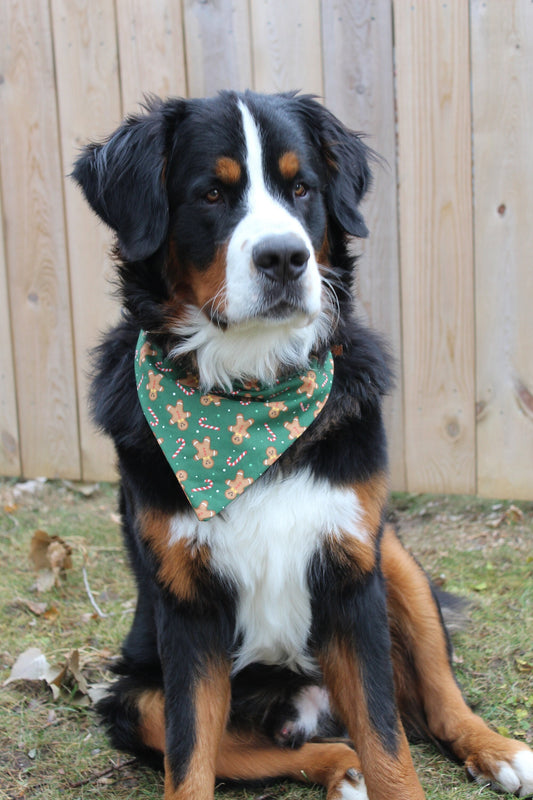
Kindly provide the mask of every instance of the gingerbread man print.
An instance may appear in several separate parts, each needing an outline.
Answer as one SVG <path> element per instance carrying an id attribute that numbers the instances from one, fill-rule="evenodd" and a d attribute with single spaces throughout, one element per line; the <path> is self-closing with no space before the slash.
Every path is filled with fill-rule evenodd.
<path id="1" fill-rule="evenodd" d="M 203 500 L 200 504 L 196 510 L 196 513 L 199 520 L 202 521 L 206 520 L 215 516 L 215 511 L 208 509 L 208 504 L 207 500 Z"/>
<path id="2" fill-rule="evenodd" d="M 221 406 L 221 399 L 215 395 L 208 394 L 200 396 L 200 401 L 203 406 L 209 406 L 212 402 L 216 406 Z"/>
<path id="3" fill-rule="evenodd" d="M 241 495 L 246 487 L 250 486 L 253 482 L 253 478 L 245 478 L 243 470 L 238 470 L 238 471 L 234 480 L 226 480 L 225 482 L 230 488 L 225 493 L 225 497 L 230 500 L 234 499 L 239 495 Z"/>
<path id="4" fill-rule="evenodd" d="M 167 412 L 172 416 L 168 423 L 172 425 L 176 424 L 179 430 L 183 431 L 187 429 L 189 424 L 188 419 L 191 415 L 191 413 L 184 410 L 183 401 L 178 400 L 175 406 L 169 405 L 166 406 Z"/>
<path id="5" fill-rule="evenodd" d="M 285 412 L 288 408 L 283 401 L 268 401 L 264 403 L 269 409 L 269 418 L 277 418 L 282 411 Z"/>
<path id="6" fill-rule="evenodd" d="M 146 387 L 149 392 L 149 396 L 152 401 L 156 400 L 158 393 L 164 391 L 164 387 L 160 385 L 163 375 L 161 374 L 156 374 L 151 370 L 149 370 L 148 375 L 149 380 Z"/>
<path id="7" fill-rule="evenodd" d="M 232 442 L 236 445 L 240 445 L 245 438 L 250 438 L 250 434 L 247 429 L 254 423 L 254 419 L 245 420 L 243 415 L 239 413 L 236 417 L 236 423 L 233 425 L 228 427 L 228 430 L 233 433 Z"/>
<path id="8" fill-rule="evenodd" d="M 302 427 L 297 417 L 295 417 L 291 423 L 287 422 L 284 423 L 284 427 L 288 430 L 289 434 L 289 439 L 292 440 L 299 438 L 305 430 L 305 427 Z"/>
<path id="9" fill-rule="evenodd" d="M 316 418 L 321 412 L 325 405 L 327 401 L 329 396 L 325 396 L 327 397 L 322 402 L 317 400 L 316 404 L 316 408 L 314 412 L 314 418 Z"/>
<path id="10" fill-rule="evenodd" d="M 280 457 L 275 447 L 270 446 L 266 448 L 266 454 L 267 458 L 262 461 L 265 466 L 270 466 Z"/>
<path id="11" fill-rule="evenodd" d="M 300 376 L 300 380 L 302 381 L 302 386 L 297 389 L 297 394 L 305 394 L 308 399 L 310 399 L 317 388 L 318 390 L 318 384 L 316 381 L 316 373 L 310 369 L 305 376 Z"/>
<path id="12" fill-rule="evenodd" d="M 157 356 L 157 351 L 152 348 L 151 344 L 147 341 L 145 341 L 142 346 L 140 350 L 139 359 L 139 365 L 142 365 L 146 359 L 147 356 Z"/>
<path id="13" fill-rule="evenodd" d="M 214 464 L 214 458 L 219 452 L 211 448 L 211 442 L 210 437 L 205 437 L 201 443 L 196 439 L 192 441 L 192 445 L 196 448 L 197 452 L 194 456 L 194 460 L 198 461 L 201 460 L 204 467 L 208 469 L 212 468 Z"/>

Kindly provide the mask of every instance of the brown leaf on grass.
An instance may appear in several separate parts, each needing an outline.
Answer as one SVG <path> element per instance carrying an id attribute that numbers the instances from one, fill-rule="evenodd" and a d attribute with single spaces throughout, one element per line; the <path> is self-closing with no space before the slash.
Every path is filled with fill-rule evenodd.
<path id="1" fill-rule="evenodd" d="M 68 489 L 73 492 L 81 495 L 88 498 L 92 496 L 99 491 L 100 487 L 99 483 L 94 483 L 90 484 L 82 482 L 75 482 L 67 480 L 63 480 L 63 485 Z"/>
<path id="2" fill-rule="evenodd" d="M 528 673 L 533 672 L 533 664 L 523 659 L 519 659 L 515 659 L 515 664 L 518 671 L 522 673 Z"/>
<path id="3" fill-rule="evenodd" d="M 506 515 L 507 521 L 514 522 L 521 522 L 524 516 L 523 511 L 518 507 L 514 505 L 510 505 L 507 510 Z"/>
<path id="4" fill-rule="evenodd" d="M 73 566 L 71 557 L 72 551 L 71 547 L 58 536 L 51 536 L 43 530 L 37 530 L 33 536 L 30 549 L 30 558 L 37 573 L 36 590 L 43 592 L 60 585 L 61 578 L 67 570 Z"/>
<path id="5" fill-rule="evenodd" d="M 63 662 L 51 667 L 46 657 L 39 648 L 33 647 L 25 651 L 18 657 L 4 686 L 16 681 L 27 682 L 44 682 L 52 692 L 54 700 L 59 699 L 62 689 L 70 695 L 70 701 L 79 704 L 90 704 L 89 685 L 81 670 L 79 652 L 76 648 L 68 654 Z"/>
<path id="6" fill-rule="evenodd" d="M 45 615 L 48 607 L 47 603 L 42 603 L 29 600 L 22 598 L 15 598 L 12 606 L 17 607 L 25 608 L 36 616 L 41 616 Z"/>

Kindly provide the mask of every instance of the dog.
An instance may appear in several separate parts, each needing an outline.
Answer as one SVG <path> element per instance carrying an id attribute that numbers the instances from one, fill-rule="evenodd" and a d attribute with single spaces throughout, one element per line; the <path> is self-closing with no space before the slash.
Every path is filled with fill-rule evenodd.
<path id="1" fill-rule="evenodd" d="M 411 760 L 406 734 L 426 737 L 463 764 L 476 781 L 523 796 L 533 793 L 533 754 L 527 746 L 494 733 L 466 706 L 452 674 L 449 643 L 436 594 L 385 518 L 388 493 L 387 454 L 381 404 L 391 385 L 391 361 L 380 338 L 358 320 L 352 296 L 355 261 L 349 250 L 350 237 L 368 236 L 359 204 L 370 186 L 374 155 L 367 145 L 310 95 L 223 92 L 211 99 L 148 99 L 142 112 L 128 118 L 105 142 L 89 144 L 78 157 L 72 174 L 93 210 L 116 234 L 115 255 L 123 309 L 121 322 L 106 335 L 96 353 L 92 397 L 93 419 L 114 441 L 121 481 L 120 505 L 124 535 L 139 592 L 136 611 L 111 688 L 99 706 L 115 746 L 165 768 L 164 800 L 213 799 L 215 780 L 256 781 L 286 778 L 325 786 L 328 800 L 416 800 L 425 797 Z"/>

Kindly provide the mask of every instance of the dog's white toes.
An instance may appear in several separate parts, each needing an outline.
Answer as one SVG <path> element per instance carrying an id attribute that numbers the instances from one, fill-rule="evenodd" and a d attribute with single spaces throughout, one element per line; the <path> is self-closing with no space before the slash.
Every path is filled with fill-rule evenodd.
<path id="1" fill-rule="evenodd" d="M 479 772 L 470 766 L 467 770 L 477 783 L 483 785 L 488 785 L 495 790 L 512 793 L 521 798 L 533 796 L 533 751 L 526 749 L 518 751 L 508 762 L 498 762 L 491 777 Z"/>
<path id="2" fill-rule="evenodd" d="M 338 800 L 368 800 L 368 796 L 365 783 L 363 776 L 359 774 L 356 781 L 343 780 L 339 787 Z"/>
<path id="3" fill-rule="evenodd" d="M 524 749 L 518 752 L 513 759 L 512 763 L 512 767 L 520 782 L 520 787 L 518 791 L 519 797 L 527 797 L 533 794 L 533 751 Z"/>
<path id="4" fill-rule="evenodd" d="M 521 786 L 519 777 L 513 767 L 506 763 L 502 763 L 495 775 L 496 781 L 499 787 L 501 787 L 504 791 L 514 793 L 518 792 Z"/>

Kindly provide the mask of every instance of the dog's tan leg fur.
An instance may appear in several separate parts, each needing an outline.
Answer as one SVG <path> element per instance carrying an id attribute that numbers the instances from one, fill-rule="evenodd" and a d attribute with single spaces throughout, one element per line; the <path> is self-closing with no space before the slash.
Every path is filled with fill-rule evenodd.
<path id="1" fill-rule="evenodd" d="M 165 752 L 165 783 L 164 800 L 208 800 L 213 798 L 217 752 L 225 729 L 229 710 L 230 694 L 229 666 L 225 665 L 210 665 L 205 675 L 199 682 L 195 690 L 195 744 L 184 779 L 178 785 L 174 785 L 171 769 Z M 151 702 L 144 705 L 145 713 L 141 722 L 141 729 L 147 737 L 146 743 L 150 746 L 156 745 L 156 749 L 164 748 L 164 717 L 162 696 L 159 691 L 159 698 L 152 697 Z"/>
<path id="2" fill-rule="evenodd" d="M 335 800 L 339 796 L 339 788 L 344 781 L 355 785 L 362 780 L 360 762 L 352 748 L 342 743 L 309 743 L 296 750 L 275 747 L 251 734 L 240 735 L 225 730 L 221 737 L 215 762 L 211 756 L 213 742 L 197 747 L 185 782 L 178 787 L 173 787 L 168 776 L 165 783 L 165 800 L 181 800 L 186 797 L 213 797 L 214 775 L 221 780 L 261 780 L 286 777 L 301 782 L 321 784 L 328 789 L 328 800 Z M 161 752 L 165 752 L 164 698 L 161 690 L 149 690 L 139 698 L 138 707 L 140 716 L 139 735 L 145 745 Z M 207 755 L 207 763 L 201 764 L 199 760 Z M 208 699 L 208 693 L 202 692 L 204 701 Z M 213 728 L 211 733 L 216 735 L 217 731 Z M 167 777 L 170 771 L 166 770 Z"/>
<path id="3" fill-rule="evenodd" d="M 345 643 L 333 640 L 326 651 L 321 657 L 321 667 L 334 704 L 345 724 L 362 762 L 364 775 L 369 797 L 373 800 L 389 800 L 392 791 L 395 800 L 423 800 L 424 794 L 415 772 L 405 734 L 398 719 L 398 748 L 395 754 L 389 753 L 384 747 L 369 720 L 367 702 L 363 688 L 363 681 L 356 676 L 357 665 L 353 652 L 349 651 Z"/>
<path id="4" fill-rule="evenodd" d="M 397 676 L 396 686 L 399 704 L 402 705 L 402 694 L 414 691 L 417 702 L 421 703 L 431 732 L 435 737 L 450 746 L 455 754 L 472 772 L 496 779 L 499 770 L 505 762 L 509 762 L 521 751 L 528 750 L 523 744 L 501 736 L 489 729 L 485 722 L 468 708 L 455 681 L 449 664 L 446 643 L 438 613 L 425 575 L 401 544 L 391 527 L 386 527 L 382 544 L 382 568 L 388 586 L 388 605 L 392 626 L 397 626 L 402 639 L 409 643 L 416 674 L 416 687 L 402 684 L 402 675 Z"/>
<path id="5" fill-rule="evenodd" d="M 320 784 L 326 788 L 328 800 L 336 800 L 340 795 L 340 786 L 344 782 L 354 785 L 362 778 L 359 758 L 350 747 L 342 743 L 308 743 L 295 750 L 273 746 L 259 739 L 250 740 L 250 736 L 227 732 L 222 740 L 217 761 L 217 777 L 221 779 L 240 780 L 257 780 L 286 777 L 298 781 Z"/>

